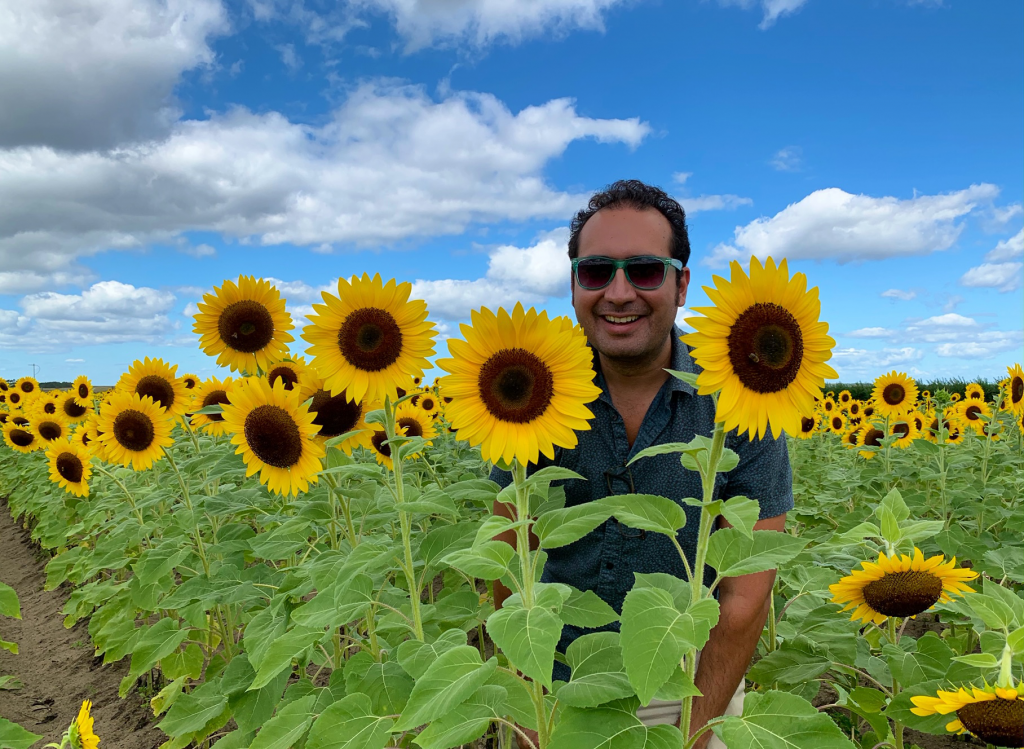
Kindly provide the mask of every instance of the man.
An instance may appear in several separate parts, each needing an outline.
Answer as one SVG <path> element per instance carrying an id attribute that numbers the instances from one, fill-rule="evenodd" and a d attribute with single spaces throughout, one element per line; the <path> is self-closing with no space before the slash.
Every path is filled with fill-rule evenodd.
<path id="1" fill-rule="evenodd" d="M 662 190 L 635 180 L 618 181 L 594 196 L 572 221 L 568 255 L 573 259 L 572 300 L 576 316 L 594 351 L 595 382 L 603 392 L 590 406 L 595 415 L 589 431 L 581 432 L 577 449 L 556 449 L 554 461 L 542 459 L 538 467 L 561 465 L 585 476 L 587 481 L 565 480 L 566 507 L 616 494 L 641 493 L 661 495 L 677 500 L 702 496 L 699 474 L 681 468 L 678 455 L 648 456 L 627 469 L 626 464 L 637 452 L 656 444 L 689 441 L 697 434 L 712 435 L 715 408 L 711 396 L 698 396 L 693 387 L 667 374 L 665 369 L 698 372 L 674 320 L 679 308 L 685 304 L 690 275 L 688 263 L 690 253 L 684 210 Z M 691 726 L 694 733 L 713 717 L 741 712 L 743 679 L 766 620 L 775 571 L 724 579 L 719 588 L 720 618 L 701 654 L 695 681 L 704 696 L 695 700 Z M 593 590 L 619 612 L 636 573 L 665 572 L 686 580 L 685 569 L 669 538 L 625 527 L 613 518 L 587 536 L 566 547 L 549 550 L 543 581 L 568 583 L 581 590 Z M 760 501 L 760 518 L 755 529 L 784 531 L 786 512 L 793 507 L 791 473 L 784 439 L 749 440 L 731 433 L 726 444 L 740 455 L 737 468 L 717 477 L 716 498 L 724 499 L 741 495 Z M 655 703 L 637 712 L 648 725 L 680 721 L 680 703 Z M 699 509 L 683 504 L 689 520 L 677 537 L 692 564 L 695 559 Z M 561 653 L 586 630 L 566 625 L 558 648 Z M 696 748 L 724 746 L 708 731 Z M 495 468 L 490 477 L 507 486 L 511 475 Z M 555 679 L 569 679 L 569 668 L 556 662 Z M 495 584 L 498 607 L 509 593 L 501 584 Z M 494 512 L 511 517 L 512 507 L 495 503 Z M 500 537 L 515 545 L 512 533 Z"/>

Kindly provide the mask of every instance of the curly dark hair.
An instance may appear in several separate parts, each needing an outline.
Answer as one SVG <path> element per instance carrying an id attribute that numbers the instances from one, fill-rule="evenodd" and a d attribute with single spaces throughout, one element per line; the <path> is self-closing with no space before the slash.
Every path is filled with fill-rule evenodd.
<path id="1" fill-rule="evenodd" d="M 680 204 L 657 186 L 649 185 L 639 180 L 619 180 L 609 185 L 602 191 L 592 196 L 586 208 L 577 212 L 571 223 L 568 250 L 569 258 L 578 257 L 580 233 L 587 221 L 600 210 L 606 208 L 629 207 L 639 210 L 650 208 L 655 209 L 667 219 L 672 228 L 671 257 L 680 260 L 685 267 L 688 263 L 690 251 L 685 212 Z"/>

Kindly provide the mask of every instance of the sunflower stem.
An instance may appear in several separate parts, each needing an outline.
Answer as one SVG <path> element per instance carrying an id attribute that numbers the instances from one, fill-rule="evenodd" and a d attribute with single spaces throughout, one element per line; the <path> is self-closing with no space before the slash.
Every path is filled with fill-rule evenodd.
<path id="1" fill-rule="evenodd" d="M 96 463 L 95 469 L 109 478 L 116 483 L 125 495 L 129 503 L 141 526 L 145 524 L 141 511 L 139 510 L 131 493 L 127 488 L 125 484 L 104 468 Z"/>
<path id="2" fill-rule="evenodd" d="M 900 721 L 893 719 L 893 728 L 894 746 L 898 749 L 904 749 L 904 741 L 903 739 L 904 727 Z M 898 643 L 899 635 L 898 637 L 896 618 L 891 616 L 886 619 L 887 631 L 887 635 L 890 643 L 894 645 Z M 892 679 L 892 698 L 895 699 L 900 694 L 901 688 L 895 674 Z"/>
<path id="3" fill-rule="evenodd" d="M 210 571 L 210 567 L 201 533 L 197 523 L 194 509 L 190 497 L 187 484 L 176 464 L 170 452 L 166 447 L 161 447 L 163 452 L 176 475 L 179 485 L 182 491 L 183 500 L 190 514 L 193 528 L 192 528 L 196 545 L 197 552 L 204 569 L 205 574 L 209 577 Z"/>

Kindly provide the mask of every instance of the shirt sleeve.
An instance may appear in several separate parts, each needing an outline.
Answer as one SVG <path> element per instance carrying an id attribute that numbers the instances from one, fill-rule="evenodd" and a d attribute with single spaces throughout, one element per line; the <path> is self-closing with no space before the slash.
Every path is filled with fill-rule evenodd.
<path id="1" fill-rule="evenodd" d="M 781 515 L 793 509 L 794 503 L 792 484 L 792 475 L 785 434 L 777 439 L 767 435 L 759 439 L 749 440 L 747 434 L 739 435 L 732 433 L 728 435 L 727 446 L 739 454 L 738 466 L 728 473 L 724 490 L 720 495 L 723 500 L 738 496 L 745 496 L 758 502 L 760 506 L 760 520 Z"/>

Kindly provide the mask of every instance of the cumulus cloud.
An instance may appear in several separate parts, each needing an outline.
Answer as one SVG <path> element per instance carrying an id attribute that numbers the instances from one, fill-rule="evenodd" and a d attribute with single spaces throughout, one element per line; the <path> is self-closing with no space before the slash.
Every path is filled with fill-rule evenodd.
<path id="1" fill-rule="evenodd" d="M 788 146 L 779 150 L 769 162 L 772 167 L 779 171 L 783 171 L 792 172 L 799 171 L 802 165 L 802 149 L 797 146 Z"/>
<path id="2" fill-rule="evenodd" d="M 571 99 L 557 99 L 513 113 L 491 94 L 454 93 L 436 102 L 420 87 L 378 82 L 364 84 L 320 127 L 292 123 L 278 113 L 257 114 L 241 108 L 206 120 L 180 122 L 168 139 L 101 152 L 64 153 L 43 147 L 0 150 L 0 261 L 8 270 L 68 270 L 68 257 L 162 241 L 169 242 L 188 229 L 221 232 L 255 244 L 293 243 L 328 250 L 332 244 L 385 244 L 413 237 L 461 233 L 469 223 L 568 216 L 587 197 L 553 190 L 541 176 L 545 165 L 578 138 L 637 146 L 650 129 L 637 119 L 594 119 L 578 115 Z"/>
<path id="3" fill-rule="evenodd" d="M 720 210 L 734 210 L 742 206 L 753 205 L 752 199 L 732 194 L 713 195 L 715 194 L 692 197 L 676 197 L 689 217 L 703 211 Z"/>
<path id="4" fill-rule="evenodd" d="M 46 145 L 64 149 L 108 148 L 123 142 L 152 137 L 167 132 L 179 116 L 172 95 L 182 73 L 214 62 L 210 40 L 228 31 L 227 13 L 219 0 L 0 0 L 0 139 L 0 147 Z"/>
<path id="5" fill-rule="evenodd" d="M 924 350 L 911 346 L 878 349 L 870 350 L 852 347 L 838 347 L 833 350 L 833 357 L 828 363 L 838 371 L 840 381 L 865 375 L 876 376 L 880 370 L 889 367 L 899 367 L 917 373 L 913 366 L 924 357 Z"/>
<path id="6" fill-rule="evenodd" d="M 917 291 L 911 290 L 889 289 L 880 294 L 880 297 L 898 300 L 907 301 L 914 299 L 917 295 Z"/>
<path id="7" fill-rule="evenodd" d="M 998 353 L 1020 347 L 1024 341 L 1024 330 L 995 330 L 992 323 L 983 324 L 974 318 L 950 312 L 924 319 L 908 321 L 902 328 L 867 327 L 846 333 L 845 337 L 867 339 L 883 339 L 902 343 L 935 344 L 934 350 L 939 356 L 961 358 L 988 358 Z"/>
<path id="8" fill-rule="evenodd" d="M 1002 292 L 1011 292 L 1021 287 L 1024 271 L 1024 228 L 1014 236 L 998 242 L 995 248 L 987 253 L 982 264 L 971 268 L 961 277 L 960 284 L 967 287 L 984 288 L 994 288 Z"/>
<path id="9" fill-rule="evenodd" d="M 705 263 L 714 267 L 724 265 L 732 259 L 747 260 L 750 256 L 801 259 L 834 259 L 840 262 L 883 259 L 887 257 L 920 255 L 947 249 L 956 241 L 963 229 L 963 223 L 957 221 L 982 205 L 989 205 L 999 192 L 995 185 L 979 184 L 953 193 L 917 196 L 907 199 L 850 194 L 838 188 L 829 188 L 816 191 L 771 217 L 763 217 L 735 229 L 733 243 L 717 245 Z"/>

